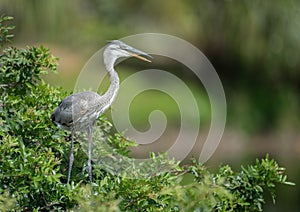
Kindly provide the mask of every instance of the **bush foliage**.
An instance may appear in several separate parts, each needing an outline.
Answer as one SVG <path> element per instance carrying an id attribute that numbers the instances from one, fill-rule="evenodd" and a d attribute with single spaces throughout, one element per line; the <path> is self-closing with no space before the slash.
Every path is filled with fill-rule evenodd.
<path id="1" fill-rule="evenodd" d="M 66 185 L 66 178 L 68 166 L 68 155 L 70 144 L 67 133 L 56 128 L 49 119 L 51 113 L 58 103 L 67 93 L 44 82 L 41 76 L 49 71 L 56 72 L 57 60 L 46 47 L 30 47 L 23 49 L 19 49 L 12 47 L 3 48 L 4 44 L 12 37 L 10 31 L 12 27 L 3 24 L 12 18 L 2 16 L 0 20 L 0 39 L 1 43 L 0 68 L 0 161 L 0 211 L 29 211 L 48 210 L 61 211 L 69 209 L 83 211 L 223 211 L 261 211 L 265 202 L 264 197 L 265 191 L 269 191 L 275 202 L 275 185 L 280 184 L 290 184 L 286 179 L 283 168 L 267 156 L 264 160 L 257 160 L 255 164 L 244 168 L 239 172 L 235 172 L 228 166 L 221 166 L 216 173 L 211 173 L 202 165 L 193 160 L 190 165 L 182 166 L 162 156 L 150 155 L 156 164 L 166 164 L 172 167 L 169 171 L 153 176 L 145 176 L 141 178 L 130 178 L 124 174 L 117 175 L 102 169 L 99 164 L 93 164 L 93 178 L 94 186 L 92 195 L 90 192 L 86 167 L 87 156 L 79 143 L 75 143 L 75 162 L 72 174 L 72 185 Z M 118 133 L 112 133 L 111 125 L 103 115 L 99 120 L 97 128 L 106 133 L 107 144 L 114 148 L 117 153 L 125 156 L 129 154 L 128 147 L 134 144 L 125 139 Z M 144 171 L 135 167 L 134 172 L 138 174 Z M 184 184 L 184 178 L 189 178 L 190 182 Z"/>

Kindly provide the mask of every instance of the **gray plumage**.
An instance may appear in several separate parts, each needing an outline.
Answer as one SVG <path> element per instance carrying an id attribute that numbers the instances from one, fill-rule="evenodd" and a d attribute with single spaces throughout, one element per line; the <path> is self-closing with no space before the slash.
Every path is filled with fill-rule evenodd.
<path id="1" fill-rule="evenodd" d="M 62 129 L 71 131 L 71 144 L 69 160 L 68 178 L 67 183 L 69 183 L 74 159 L 73 153 L 74 145 L 74 137 L 75 131 L 80 131 L 87 130 L 88 136 L 88 168 L 90 184 L 92 187 L 92 174 L 91 159 L 92 137 L 92 128 L 98 118 L 113 102 L 117 94 L 119 87 L 119 78 L 117 73 L 114 69 L 114 65 L 117 59 L 121 57 L 129 57 L 133 56 L 142 60 L 150 62 L 146 57 L 152 58 L 151 56 L 128 45 L 118 40 L 114 40 L 109 43 L 104 50 L 103 55 L 104 63 L 110 79 L 110 85 L 105 94 L 101 96 L 95 92 L 87 91 L 73 94 L 62 100 L 52 114 L 51 119 L 55 125 Z"/>

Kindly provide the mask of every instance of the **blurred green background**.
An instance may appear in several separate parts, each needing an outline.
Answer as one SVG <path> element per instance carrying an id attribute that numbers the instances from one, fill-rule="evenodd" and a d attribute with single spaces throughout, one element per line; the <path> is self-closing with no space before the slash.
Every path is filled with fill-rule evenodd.
<path id="1" fill-rule="evenodd" d="M 14 45 L 21 47 L 29 45 L 43 45 L 49 48 L 59 59 L 58 75 L 49 74 L 45 79 L 50 83 L 72 91 L 76 79 L 81 69 L 92 54 L 105 45 L 106 41 L 138 33 L 155 32 L 170 34 L 184 39 L 199 48 L 208 58 L 215 68 L 224 86 L 228 107 L 227 124 L 221 144 L 207 165 L 213 169 L 220 163 L 229 163 L 234 167 L 253 162 L 256 157 L 260 157 L 268 153 L 286 167 L 290 180 L 297 183 L 295 187 L 280 186 L 276 205 L 267 205 L 266 211 L 300 211 L 300 135 L 299 131 L 300 121 L 300 55 L 300 2 L 295 0 L 273 0 L 272 2 L 257 0 L 248 1 L 244 0 L 188 0 L 182 1 L 172 0 L 147 0 L 143 1 L 133 0 L 66 0 L 62 1 L 56 0 L 49 1 L 35 0 L 20 1 L 16 0 L 0 0 L 0 12 L 14 17 L 15 31 Z M 149 92 L 147 97 L 138 96 L 132 105 L 131 117 L 140 129 L 147 128 L 147 117 L 150 111 L 158 105 L 165 111 L 170 121 L 168 138 L 172 138 L 178 124 L 178 110 L 169 97 L 155 92 Z M 169 71 L 184 80 L 193 91 L 198 101 L 202 119 L 201 132 L 207 133 L 210 114 L 209 102 L 199 81 L 182 65 L 161 57 L 154 63 L 162 69 Z M 133 72 L 143 68 L 141 63 L 129 59 L 119 67 L 121 80 Z M 195 149 L 193 154 L 197 155 L 201 149 Z"/>

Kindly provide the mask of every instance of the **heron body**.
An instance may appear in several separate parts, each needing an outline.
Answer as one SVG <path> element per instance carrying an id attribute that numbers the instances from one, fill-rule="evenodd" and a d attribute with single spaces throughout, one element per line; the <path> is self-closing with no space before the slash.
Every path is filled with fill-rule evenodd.
<path id="1" fill-rule="evenodd" d="M 83 131 L 87 130 L 88 138 L 88 168 L 90 184 L 92 185 L 91 151 L 92 147 L 92 130 L 93 126 L 99 117 L 113 102 L 118 92 L 119 86 L 119 78 L 117 73 L 114 68 L 114 65 L 117 59 L 121 57 L 129 57 L 133 56 L 142 60 L 150 62 L 151 61 L 144 57 L 151 57 L 151 56 L 128 45 L 118 40 L 114 40 L 109 43 L 104 50 L 103 55 L 104 63 L 110 79 L 110 86 L 104 95 L 100 95 L 95 92 L 87 91 L 73 94 L 62 100 L 52 114 L 51 119 L 55 125 L 62 129 L 71 131 L 71 144 L 69 160 L 68 178 L 67 183 L 69 183 L 74 159 L 73 153 L 74 145 L 74 137 L 75 131 Z"/>

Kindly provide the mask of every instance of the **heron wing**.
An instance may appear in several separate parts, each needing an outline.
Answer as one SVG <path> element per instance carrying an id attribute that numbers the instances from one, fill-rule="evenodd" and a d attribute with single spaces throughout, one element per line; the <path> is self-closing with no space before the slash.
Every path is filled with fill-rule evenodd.
<path id="1" fill-rule="evenodd" d="M 51 116 L 52 121 L 57 124 L 62 126 L 62 128 L 66 128 L 67 129 L 71 127 L 83 117 L 90 118 L 85 116 L 89 113 L 100 113 L 97 111 L 101 111 L 101 105 L 99 105 L 99 100 L 100 96 L 96 93 L 87 91 L 89 92 L 83 92 L 74 94 L 67 97 L 61 101 Z"/>

